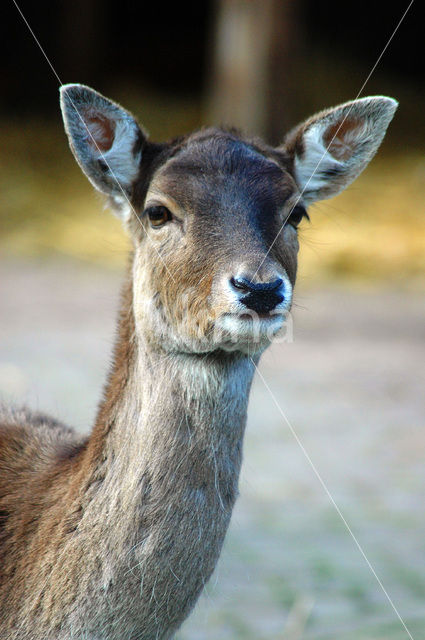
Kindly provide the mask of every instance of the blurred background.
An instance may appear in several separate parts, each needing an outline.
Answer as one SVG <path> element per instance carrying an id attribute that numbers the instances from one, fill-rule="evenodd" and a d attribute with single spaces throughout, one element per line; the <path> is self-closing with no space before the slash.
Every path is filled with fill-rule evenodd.
<path id="1" fill-rule="evenodd" d="M 133 111 L 154 140 L 163 140 L 206 124 L 231 123 L 277 144 L 291 127 L 318 110 L 364 95 L 384 94 L 397 98 L 401 104 L 378 155 L 362 176 L 340 196 L 311 207 L 311 223 L 302 223 L 298 288 L 295 300 L 293 343 L 274 345 L 261 362 L 263 375 L 344 514 L 412 635 L 406 631 L 331 503 L 260 378 L 255 382 L 251 404 L 240 498 L 220 565 L 197 609 L 178 636 L 182 640 L 260 639 L 368 640 L 421 638 L 425 627 L 424 524 L 424 414 L 425 118 L 424 60 L 421 48 L 423 25 L 415 2 L 390 40 L 409 3 L 318 3 L 311 0 L 222 0 L 164 5 L 104 0 L 76 0 L 72 2 L 17 2 L 61 82 L 85 82 Z M 0 114 L 0 397 L 48 410 L 82 430 L 88 431 L 109 359 L 118 289 L 129 246 L 117 219 L 102 210 L 102 201 L 81 173 L 69 151 L 58 108 L 58 80 L 12 0 L 2 6 Z"/>

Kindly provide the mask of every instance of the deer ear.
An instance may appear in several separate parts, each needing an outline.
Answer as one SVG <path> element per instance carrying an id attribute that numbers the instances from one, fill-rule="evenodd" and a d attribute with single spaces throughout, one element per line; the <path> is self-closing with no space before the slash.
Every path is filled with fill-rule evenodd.
<path id="1" fill-rule="evenodd" d="M 118 201 L 130 196 L 133 183 L 138 175 L 143 148 L 146 138 L 132 115 L 121 107 L 90 88 L 79 84 L 68 84 L 60 88 L 60 102 L 66 132 L 68 136 L 71 149 L 79 165 L 90 181 L 101 192 L 117 197 Z"/>
<path id="2" fill-rule="evenodd" d="M 319 113 L 291 131 L 285 139 L 283 148 L 293 160 L 294 176 L 306 203 L 334 196 L 346 187 L 363 171 L 378 149 L 398 105 L 394 99 L 380 96 L 359 99 Z"/>

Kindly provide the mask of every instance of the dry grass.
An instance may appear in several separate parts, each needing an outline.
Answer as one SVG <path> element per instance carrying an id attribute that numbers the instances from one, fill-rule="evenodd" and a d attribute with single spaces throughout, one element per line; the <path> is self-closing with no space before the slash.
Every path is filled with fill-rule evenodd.
<path id="1" fill-rule="evenodd" d="M 386 280 L 397 286 L 416 283 L 422 279 L 425 271 L 425 158 L 419 154 L 405 157 L 396 156 L 378 157 L 360 178 L 342 194 L 335 199 L 317 204 L 311 211 L 312 225 L 303 229 L 301 254 L 302 272 L 306 279 L 330 277 L 345 278 L 366 281 Z"/>
<path id="2" fill-rule="evenodd" d="M 7 122 L 2 124 L 2 143 L 0 151 L 0 224 L 2 229 L 0 247 L 3 253 L 20 257 L 35 257 L 56 254 L 75 257 L 81 260 L 119 266 L 124 262 L 128 244 L 117 219 L 102 210 L 102 199 L 96 196 L 71 157 L 59 120 L 54 123 L 29 122 L 24 125 Z M 414 285 L 423 278 L 425 262 L 425 158 L 418 153 L 406 156 L 386 154 L 378 157 L 356 183 L 338 198 L 318 204 L 311 211 L 312 224 L 303 224 L 300 234 L 302 240 L 300 277 L 305 281 L 341 278 L 370 283 L 385 280 L 396 286 Z M 154 138 L 162 131 L 162 138 L 176 133 L 169 121 L 169 106 L 148 100 L 143 109 L 132 103 L 130 96 L 130 106 L 140 113 L 145 112 L 145 121 Z M 199 113 L 194 105 L 182 102 L 174 105 L 175 119 L 181 132 L 198 125 Z"/>

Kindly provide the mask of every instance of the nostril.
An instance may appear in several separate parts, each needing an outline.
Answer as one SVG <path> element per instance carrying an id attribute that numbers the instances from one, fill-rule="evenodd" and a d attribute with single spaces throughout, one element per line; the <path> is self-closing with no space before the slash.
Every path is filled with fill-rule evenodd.
<path id="1" fill-rule="evenodd" d="M 282 286 L 283 282 L 282 278 L 278 278 L 272 282 L 267 283 L 263 283 L 263 290 L 274 291 Z"/>
<path id="2" fill-rule="evenodd" d="M 247 293 L 256 292 L 268 292 L 275 291 L 281 287 L 284 281 L 280 278 L 275 279 L 274 281 L 266 282 L 255 283 L 247 278 L 243 277 L 232 277 L 230 280 L 231 285 L 235 288 L 242 291 Z"/>
<path id="3" fill-rule="evenodd" d="M 245 292 L 253 291 L 252 290 L 250 286 L 250 282 L 247 279 L 243 278 L 236 278 L 232 277 L 230 280 L 231 285 L 235 288 Z"/>

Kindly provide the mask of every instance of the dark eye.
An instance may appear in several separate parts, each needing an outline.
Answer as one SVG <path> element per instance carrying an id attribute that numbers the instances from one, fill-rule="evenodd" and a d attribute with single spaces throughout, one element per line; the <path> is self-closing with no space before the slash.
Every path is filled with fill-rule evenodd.
<path id="1" fill-rule="evenodd" d="M 150 223 L 152 227 L 159 227 L 163 225 L 170 220 L 171 220 L 172 216 L 169 210 L 165 206 L 159 205 L 149 207 L 145 210 L 145 214 L 149 219 Z"/>
<path id="2" fill-rule="evenodd" d="M 287 221 L 291 225 L 296 228 L 304 217 L 309 220 L 310 219 L 307 212 L 304 207 L 300 205 L 296 205 L 292 210 L 289 215 Z"/>

